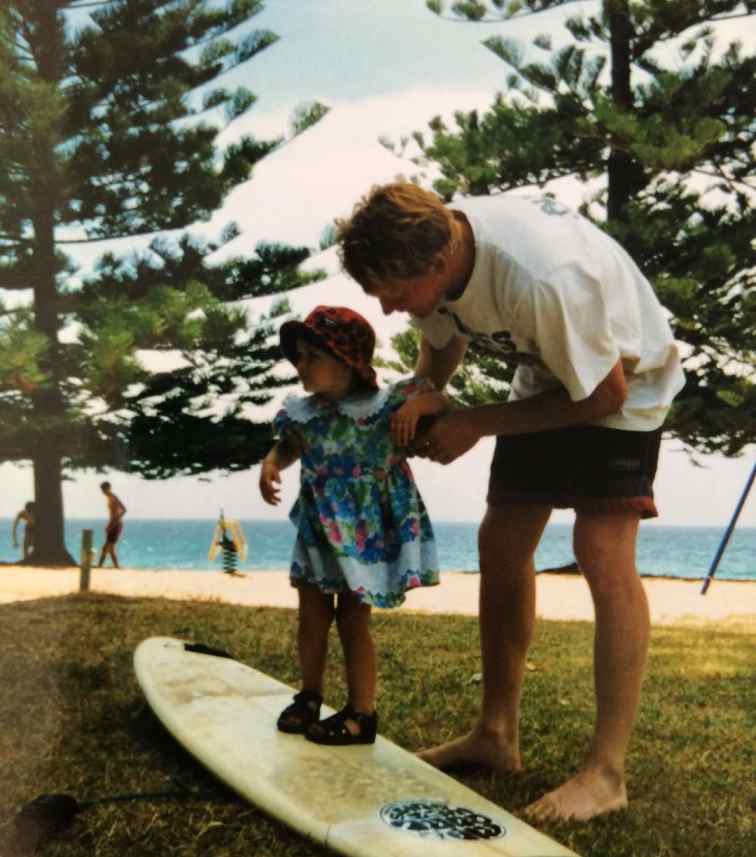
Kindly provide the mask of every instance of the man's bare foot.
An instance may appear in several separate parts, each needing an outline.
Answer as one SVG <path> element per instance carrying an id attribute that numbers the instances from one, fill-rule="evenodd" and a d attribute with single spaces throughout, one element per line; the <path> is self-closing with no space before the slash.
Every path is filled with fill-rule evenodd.
<path id="1" fill-rule="evenodd" d="M 511 746 L 496 733 L 486 732 L 480 729 L 475 729 L 467 735 L 417 753 L 419 757 L 435 767 L 443 769 L 471 765 L 479 765 L 491 769 L 496 773 L 510 773 L 521 769 L 522 765 L 519 750 Z"/>
<path id="2" fill-rule="evenodd" d="M 533 821 L 556 820 L 572 820 L 584 821 L 599 815 L 627 807 L 627 796 L 624 781 L 615 774 L 606 774 L 596 769 L 588 769 L 580 772 L 556 789 L 548 793 L 527 807 L 525 813 Z"/>

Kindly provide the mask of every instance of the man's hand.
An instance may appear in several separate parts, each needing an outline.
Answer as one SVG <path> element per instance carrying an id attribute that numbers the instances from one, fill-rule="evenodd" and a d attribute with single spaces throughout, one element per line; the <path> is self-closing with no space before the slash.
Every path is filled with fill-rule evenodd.
<path id="1" fill-rule="evenodd" d="M 281 481 L 280 469 L 274 462 L 267 458 L 262 462 L 259 484 L 261 494 L 265 502 L 271 505 L 278 505 L 280 502 L 280 490 L 279 488 Z"/>
<path id="2" fill-rule="evenodd" d="M 477 443 L 481 436 L 472 424 L 466 411 L 463 409 L 439 415 L 434 421 L 431 427 L 419 433 L 416 439 L 415 448 L 417 455 L 444 464 L 448 464 L 467 452 Z"/>

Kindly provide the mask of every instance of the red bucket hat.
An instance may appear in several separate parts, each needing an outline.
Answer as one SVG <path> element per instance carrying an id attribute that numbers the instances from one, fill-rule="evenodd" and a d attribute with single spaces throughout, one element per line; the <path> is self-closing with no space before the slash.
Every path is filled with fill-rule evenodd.
<path id="1" fill-rule="evenodd" d="M 371 365 L 376 339 L 374 330 L 368 321 L 361 315 L 350 308 L 320 305 L 311 311 L 303 322 L 297 321 L 288 321 L 282 325 L 279 332 L 280 348 L 286 358 L 295 365 L 297 356 L 296 344 L 299 339 L 303 339 L 328 351 L 353 369 L 369 387 L 378 388 L 376 374 Z"/>

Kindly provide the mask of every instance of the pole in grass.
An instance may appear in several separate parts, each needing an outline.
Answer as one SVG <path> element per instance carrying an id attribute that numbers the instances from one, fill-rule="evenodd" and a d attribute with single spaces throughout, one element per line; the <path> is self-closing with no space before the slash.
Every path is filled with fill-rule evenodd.
<path id="1" fill-rule="evenodd" d="M 90 582 L 90 573 L 92 557 L 93 530 L 89 529 L 82 530 L 80 565 L 80 591 L 84 592 L 89 590 Z"/>
<path id="2" fill-rule="evenodd" d="M 736 507 L 729 524 L 723 536 L 716 554 L 702 586 L 700 594 L 705 595 L 712 580 L 725 549 L 728 543 L 740 513 L 744 505 L 753 483 L 756 475 L 756 461 L 753 466 L 745 487 Z"/>

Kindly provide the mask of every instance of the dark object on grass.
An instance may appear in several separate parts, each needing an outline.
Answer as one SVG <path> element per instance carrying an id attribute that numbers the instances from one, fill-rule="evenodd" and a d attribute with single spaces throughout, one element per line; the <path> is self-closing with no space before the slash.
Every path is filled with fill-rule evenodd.
<path id="1" fill-rule="evenodd" d="M 79 801 L 71 795 L 63 794 L 43 794 L 35 798 L 20 809 L 15 818 L 15 838 L 14 847 L 16 855 L 32 855 L 46 840 L 59 834 L 69 827 L 78 813 L 87 808 L 102 803 L 141 800 L 181 800 L 194 799 L 227 803 L 228 799 L 221 795 L 196 791 L 174 791 L 168 792 L 126 794 L 106 797 L 85 801 Z"/>
<path id="2" fill-rule="evenodd" d="M 32 854 L 43 841 L 61 832 L 69 826 L 82 807 L 76 799 L 67 794 L 47 794 L 39 796 L 22 807 L 15 819 L 15 847 L 18 852 Z"/>

